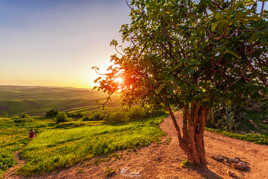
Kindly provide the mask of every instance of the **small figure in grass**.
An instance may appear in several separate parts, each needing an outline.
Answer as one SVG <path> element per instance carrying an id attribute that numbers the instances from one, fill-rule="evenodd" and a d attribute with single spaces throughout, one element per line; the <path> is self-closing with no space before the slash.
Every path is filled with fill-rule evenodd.
<path id="1" fill-rule="evenodd" d="M 33 129 L 30 129 L 29 134 L 29 138 L 32 139 L 35 137 L 35 133 L 34 133 Z"/>

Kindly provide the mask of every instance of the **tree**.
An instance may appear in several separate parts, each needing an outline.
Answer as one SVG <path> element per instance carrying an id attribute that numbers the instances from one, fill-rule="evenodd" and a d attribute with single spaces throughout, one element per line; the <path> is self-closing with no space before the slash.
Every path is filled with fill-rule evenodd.
<path id="1" fill-rule="evenodd" d="M 52 110 L 47 111 L 45 117 L 50 118 L 56 117 L 58 113 L 59 112 L 55 109 L 50 109 Z"/>
<path id="2" fill-rule="evenodd" d="M 68 118 L 65 112 L 60 112 L 58 113 L 57 113 L 56 117 L 56 121 L 57 123 L 66 122 L 68 121 Z"/>
<path id="3" fill-rule="evenodd" d="M 202 0 L 198 1 L 184 0 L 167 0 L 163 1 L 153 0 L 133 0 L 129 3 L 131 23 L 122 25 L 120 30 L 124 44 L 128 44 L 122 51 L 110 57 L 114 64 L 108 68 L 108 72 L 96 80 L 98 89 L 111 95 L 119 90 L 125 104 L 139 103 L 165 107 L 169 112 L 177 133 L 179 144 L 187 156 L 188 160 L 195 165 L 205 167 L 206 163 L 204 140 L 204 131 L 208 114 L 213 105 L 228 103 L 238 103 L 245 104 L 249 99 L 261 97 L 267 92 L 267 79 L 268 69 L 267 64 L 268 34 L 267 11 L 258 12 L 256 2 L 252 0 L 231 0 L 227 1 L 221 0 Z M 183 112 L 182 127 L 177 123 L 174 113 L 174 107 L 181 108 Z M 115 79 L 119 77 L 124 78 L 124 85 L 117 84 Z M 117 49 L 119 43 L 114 40 L 110 43 Z"/>

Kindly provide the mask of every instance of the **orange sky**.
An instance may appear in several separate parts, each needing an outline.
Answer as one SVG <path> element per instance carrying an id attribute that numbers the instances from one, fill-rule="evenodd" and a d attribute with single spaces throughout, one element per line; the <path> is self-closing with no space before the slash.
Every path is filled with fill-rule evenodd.
<path id="1" fill-rule="evenodd" d="M 109 65 L 109 58 L 115 51 L 108 45 L 112 39 L 120 40 L 120 36 L 119 31 L 121 24 L 128 23 L 128 8 L 123 0 L 96 0 L 84 1 L 80 0 L 72 1 L 68 0 L 60 1 L 51 0 L 41 1 L 31 0 L 27 1 L 15 0 L 12 1 L 4 0 L 0 2 L 0 31 L 1 35 L 0 52 L 0 85 L 26 85 L 49 86 L 86 87 L 92 86 L 97 74 L 90 68 L 96 65 L 102 68 Z"/>

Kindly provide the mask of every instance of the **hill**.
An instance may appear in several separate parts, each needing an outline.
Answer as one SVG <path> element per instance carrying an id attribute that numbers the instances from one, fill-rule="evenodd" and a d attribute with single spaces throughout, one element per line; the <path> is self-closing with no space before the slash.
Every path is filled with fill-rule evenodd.
<path id="1" fill-rule="evenodd" d="M 32 115 L 40 115 L 53 108 L 63 111 L 67 111 L 83 107 L 83 109 L 95 109 L 99 107 L 106 99 L 105 95 L 99 92 L 88 89 L 71 88 L 49 87 L 23 86 L 0 86 L 0 116 L 6 116 L 15 115 L 23 113 L 28 113 Z M 119 100 L 117 99 L 113 101 L 112 105 L 119 105 Z"/>

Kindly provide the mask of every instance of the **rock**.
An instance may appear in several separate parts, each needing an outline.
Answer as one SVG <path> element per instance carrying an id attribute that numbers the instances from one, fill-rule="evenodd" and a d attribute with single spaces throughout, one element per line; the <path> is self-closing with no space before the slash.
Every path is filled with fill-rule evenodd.
<path id="1" fill-rule="evenodd" d="M 228 160 L 228 158 L 221 155 L 216 155 L 218 156 L 212 156 L 212 160 L 213 159 L 219 162 L 224 162 L 227 158 Z"/>
<path id="2" fill-rule="evenodd" d="M 156 157 L 155 160 L 156 161 L 161 162 L 161 158 L 160 157 Z"/>
<path id="3" fill-rule="evenodd" d="M 122 168 L 120 172 L 120 176 L 121 175 L 125 177 L 129 177 L 132 178 L 137 177 L 141 177 L 140 171 L 135 171 L 137 170 L 130 172 L 129 173 L 129 168 L 127 167 L 123 168 Z"/>
<path id="4" fill-rule="evenodd" d="M 233 163 L 237 163 L 241 161 L 240 158 L 236 157 L 234 158 L 229 159 L 230 162 Z"/>
<path id="5" fill-rule="evenodd" d="M 133 177 L 140 177 L 141 176 L 139 171 L 134 171 L 129 174 L 129 175 Z"/>
<path id="6" fill-rule="evenodd" d="M 247 163 L 242 161 L 241 161 L 237 163 L 232 163 L 232 167 L 238 170 L 245 171 L 249 171 L 250 168 L 249 167 Z"/>
<path id="7" fill-rule="evenodd" d="M 235 173 L 230 170 L 228 170 L 227 173 L 230 177 L 237 179 L 239 179 L 239 178 Z"/>
<path id="8" fill-rule="evenodd" d="M 218 156 L 212 156 L 213 159 L 219 162 L 223 163 L 236 169 L 242 171 L 248 171 L 250 170 L 249 163 L 241 160 L 241 159 L 237 157 L 231 158 L 226 157 L 221 155 L 216 155 Z"/>
<path id="9" fill-rule="evenodd" d="M 127 167 L 125 167 L 121 169 L 120 174 L 126 174 L 129 168 Z"/>

